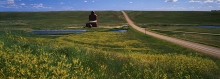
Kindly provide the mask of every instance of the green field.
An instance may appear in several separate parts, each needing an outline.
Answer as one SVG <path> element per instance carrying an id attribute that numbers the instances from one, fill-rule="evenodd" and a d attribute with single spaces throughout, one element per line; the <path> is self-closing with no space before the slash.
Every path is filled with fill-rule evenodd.
<path id="1" fill-rule="evenodd" d="M 139 26 L 171 26 L 169 25 L 176 26 L 191 26 L 208 25 L 220 25 L 220 18 L 217 17 L 220 17 L 220 12 L 210 12 L 190 11 L 126 11 L 126 12 L 129 16 L 132 21 Z"/>
<path id="2" fill-rule="evenodd" d="M 68 29 L 68 27 L 81 27 L 85 26 L 85 23 L 88 22 L 88 17 L 90 13 L 89 11 L 74 11 L 68 12 L 62 11 L 64 12 L 0 12 L 0 28 L 23 28 L 36 29 L 34 30 L 41 29 Z M 117 11 L 96 11 L 96 13 L 98 16 L 98 25 L 101 26 L 121 26 L 125 24 L 126 24 L 126 22 L 123 18 L 123 16 L 121 12 Z"/>
<path id="3" fill-rule="evenodd" d="M 0 78 L 4 79 L 7 78 L 57 78 L 68 78 L 79 79 L 83 78 L 94 79 L 130 79 L 134 78 L 153 79 L 182 79 L 180 78 L 189 79 L 216 79 L 220 78 L 220 60 L 200 53 L 180 46 L 175 44 L 170 43 L 141 33 L 131 28 L 128 29 L 128 32 L 123 33 L 105 32 L 113 29 L 93 28 L 91 29 L 86 29 L 90 31 L 89 32 L 78 34 L 72 34 L 59 36 L 41 35 L 35 35 L 28 33 L 25 31 L 0 31 Z M 124 24 L 124 19 L 120 17 L 116 17 L 115 13 L 121 16 L 122 15 L 120 12 L 108 12 L 102 16 L 115 16 L 114 18 L 107 19 L 103 21 L 103 25 L 110 23 L 107 20 L 117 19 L 120 20 L 113 24 L 117 25 Z M 57 27 L 41 27 L 37 28 L 31 25 L 30 28 L 35 29 L 60 29 Z M 56 23 L 60 23 L 60 27 L 65 19 L 59 22 L 55 22 L 59 20 L 54 18 L 51 22 Z M 7 27 L 16 28 L 16 26 L 8 24 L 9 25 L 5 24 L 0 27 Z M 49 15 L 42 15 L 41 19 Z M 50 26 L 44 23 L 41 25 Z M 36 25 L 41 22 L 36 21 Z M 33 15 L 28 18 L 34 17 Z M 28 26 L 21 26 L 24 27 L 30 27 Z M 78 19 L 81 16 L 77 16 Z M 78 23 L 75 24 L 81 24 L 80 22 Z M 6 20 L 9 22 L 11 20 Z"/>
<path id="4" fill-rule="evenodd" d="M 213 46 L 218 47 L 220 47 L 220 29 L 218 28 L 219 29 L 209 28 L 199 28 L 195 26 L 182 26 L 184 27 L 178 26 L 152 26 L 145 29 L 149 29 L 147 30 L 158 33 L 169 36 L 177 38 L 186 40 L 190 41 L 204 44 Z M 176 31 L 182 31 L 180 32 L 174 32 Z M 195 33 L 190 33 L 191 32 L 197 32 Z M 154 29 L 159 29 L 157 30 L 152 30 Z M 204 33 L 209 33 L 207 34 L 202 34 Z M 187 33 L 188 31 L 189 33 Z"/>
<path id="5" fill-rule="evenodd" d="M 188 11 L 182 12 L 164 12 L 158 11 L 154 12 L 148 11 L 133 11 L 131 12 L 127 11 L 127 12 L 130 17 L 134 22 L 136 24 L 141 27 L 143 27 L 150 31 L 156 32 L 162 34 L 169 36 L 186 40 L 194 42 L 200 43 L 217 47 L 220 47 L 220 36 L 218 35 L 211 35 L 214 34 L 220 34 L 220 29 L 218 28 L 201 28 L 198 26 L 211 26 L 215 25 L 220 26 L 220 18 L 216 18 L 219 17 L 220 17 L 220 12 L 197 12 L 199 11 L 191 12 L 186 12 Z M 207 35 L 201 34 L 193 34 L 183 33 L 185 32 L 189 32 L 206 33 L 211 33 Z M 172 31 L 184 31 L 177 33 Z M 157 29 L 159 30 L 154 30 L 152 29 Z"/>

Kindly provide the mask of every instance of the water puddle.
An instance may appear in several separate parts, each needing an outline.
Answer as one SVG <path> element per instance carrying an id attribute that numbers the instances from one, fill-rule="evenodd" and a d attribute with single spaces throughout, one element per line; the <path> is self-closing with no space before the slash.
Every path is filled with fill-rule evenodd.
<path id="1" fill-rule="evenodd" d="M 127 31 L 129 28 L 129 26 L 123 26 L 123 27 L 110 30 L 107 32 L 116 32 L 120 33 L 127 32 Z"/>
<path id="2" fill-rule="evenodd" d="M 127 32 L 127 30 L 111 30 L 108 32 Z"/>
<path id="3" fill-rule="evenodd" d="M 214 28 L 220 29 L 220 26 L 198 26 L 201 28 L 211 28 L 216 29 Z"/>
<path id="4" fill-rule="evenodd" d="M 129 26 L 123 26 L 122 29 L 129 29 Z"/>

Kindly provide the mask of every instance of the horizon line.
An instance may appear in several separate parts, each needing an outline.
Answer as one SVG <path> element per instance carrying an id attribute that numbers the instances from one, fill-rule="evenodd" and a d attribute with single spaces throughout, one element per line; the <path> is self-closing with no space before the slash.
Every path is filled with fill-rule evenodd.
<path id="1" fill-rule="evenodd" d="M 220 11 L 220 10 L 44 10 L 46 11 L 43 10 L 41 11 L 0 11 L 1 12 L 53 12 L 66 11 L 203 11 L 207 12 L 216 11 Z"/>

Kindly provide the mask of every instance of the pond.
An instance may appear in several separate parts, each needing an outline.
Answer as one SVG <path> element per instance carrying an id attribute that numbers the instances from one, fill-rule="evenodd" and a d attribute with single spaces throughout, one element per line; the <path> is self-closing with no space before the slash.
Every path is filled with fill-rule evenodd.
<path id="1" fill-rule="evenodd" d="M 35 30 L 30 33 L 35 34 L 47 34 L 49 35 L 52 34 L 50 35 L 55 34 L 64 34 L 77 33 L 82 33 L 88 31 L 86 30 Z"/>
<path id="2" fill-rule="evenodd" d="M 127 30 L 111 30 L 108 32 L 127 32 Z"/>
<path id="3" fill-rule="evenodd" d="M 129 26 L 123 26 L 122 29 L 129 29 Z"/>
<path id="4" fill-rule="evenodd" d="M 214 28 L 220 29 L 220 26 L 199 26 L 199 28 L 211 28 L 216 29 Z"/>
<path id="5" fill-rule="evenodd" d="M 34 34 L 47 35 L 61 35 L 65 34 L 78 33 L 83 33 L 88 31 L 86 30 L 34 30 L 30 32 L 30 33 Z M 123 32 L 127 32 L 127 30 L 123 30 L 118 29 L 114 30 L 107 31 L 109 32 L 121 32 L 119 33 Z"/>

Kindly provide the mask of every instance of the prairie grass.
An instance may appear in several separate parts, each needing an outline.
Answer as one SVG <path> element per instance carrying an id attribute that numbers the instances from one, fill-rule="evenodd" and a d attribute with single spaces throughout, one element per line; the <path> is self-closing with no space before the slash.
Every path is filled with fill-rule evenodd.
<path id="1" fill-rule="evenodd" d="M 90 13 L 90 11 L 62 11 L 60 12 L 0 12 L 0 28 L 28 28 L 37 30 L 38 29 L 68 29 L 68 27 L 83 27 L 88 21 L 88 17 Z M 96 13 L 98 16 L 98 25 L 101 26 L 121 26 L 125 24 L 126 24 L 126 22 L 123 18 L 123 16 L 121 12 L 119 11 L 96 11 Z"/>
<path id="2" fill-rule="evenodd" d="M 194 34 L 180 33 L 172 32 L 173 31 L 195 32 L 202 33 L 220 34 L 220 29 L 210 28 L 202 28 L 198 26 L 219 26 L 220 24 L 220 19 L 215 17 L 220 17 L 220 13 L 218 12 L 212 12 L 206 11 L 208 12 L 198 11 L 125 11 L 134 22 L 134 23 L 141 27 L 145 28 L 151 31 L 154 31 L 151 29 L 160 29 L 154 32 L 173 37 L 190 41 L 200 43 L 217 47 L 220 47 L 220 40 L 219 36 L 211 35 Z M 168 30 L 169 31 L 159 31 L 160 30 Z M 167 32 L 170 31 L 171 31 L 171 32 Z"/>
<path id="3" fill-rule="evenodd" d="M 199 43 L 208 45 L 216 47 L 220 47 L 220 42 L 219 39 L 220 41 L 220 36 L 214 35 L 210 35 L 198 34 L 194 34 L 180 33 L 167 32 L 159 31 L 155 31 L 155 32 L 163 34 L 169 36 L 177 38 L 186 40 Z"/>
<path id="4" fill-rule="evenodd" d="M 23 32 L 7 32 L 1 35 L 0 44 L 0 78 L 96 78 L 114 78 L 118 79 L 125 78 L 143 78 L 147 79 L 164 78 L 162 79 L 179 78 L 194 79 L 203 78 L 208 79 L 219 78 L 220 70 L 220 61 L 217 59 L 209 57 L 181 47 L 173 44 L 168 43 L 164 41 L 147 36 L 143 37 L 144 35 L 132 29 L 131 29 L 126 33 L 96 32 L 91 32 L 79 34 L 74 34 L 66 35 L 59 37 L 51 37 L 47 38 L 40 36 L 27 35 L 23 35 Z M 120 51 L 116 50 L 120 48 Z"/>
<path id="5" fill-rule="evenodd" d="M 220 34 L 220 29 L 216 28 L 217 29 L 213 28 L 202 28 L 195 26 L 164 26 L 166 27 L 162 26 L 153 26 L 145 28 L 148 29 L 150 31 L 158 33 L 169 36 L 177 38 L 186 40 L 190 41 L 204 44 L 213 46 L 218 47 L 220 47 L 220 43 L 219 39 L 220 41 L 219 35 L 214 35 L 216 34 Z M 184 33 L 186 32 L 197 32 L 195 33 Z M 175 31 L 183 31 L 181 32 L 173 32 Z M 201 34 L 203 33 L 210 33 L 208 34 Z M 159 29 L 157 30 L 152 30 L 154 29 Z"/>
<path id="6" fill-rule="evenodd" d="M 220 22 L 220 19 L 216 17 L 220 17 L 220 13 L 218 12 L 200 11 L 126 11 L 126 12 L 134 23 L 138 25 L 156 26 L 170 26 L 172 25 L 187 26 L 210 25 L 220 25 L 219 20 Z"/>
<path id="7" fill-rule="evenodd" d="M 72 34 L 60 36 L 47 36 L 33 35 L 23 31 L 8 31 L 4 32 L 0 31 L 0 79 L 15 78 L 26 78 L 33 79 L 38 78 L 42 79 L 55 78 L 59 79 L 63 78 L 72 79 L 130 79 L 134 78 L 155 79 L 183 79 L 181 78 L 190 79 L 216 79 L 220 78 L 220 60 L 209 56 L 204 55 L 189 49 L 158 39 L 143 34 L 132 29 L 129 29 L 128 32 L 120 33 L 106 32 L 107 29 L 94 28 L 89 30 L 89 32 L 78 34 Z M 0 28 L 17 28 L 46 29 L 65 29 L 70 26 L 82 27 L 87 20 L 89 12 L 35 12 L 25 13 L 21 12 L 15 13 L 0 13 Z M 125 21 L 120 12 L 114 12 L 110 11 L 106 12 L 96 12 L 99 17 L 99 25 L 107 26 L 124 25 Z"/>

